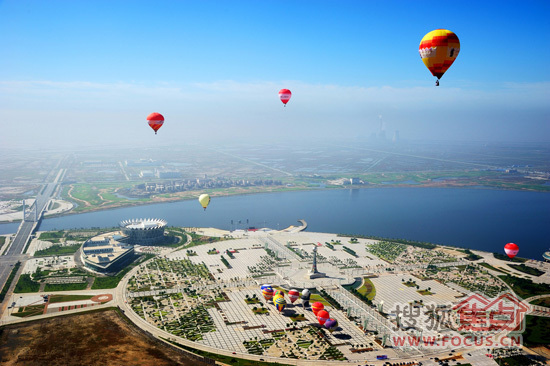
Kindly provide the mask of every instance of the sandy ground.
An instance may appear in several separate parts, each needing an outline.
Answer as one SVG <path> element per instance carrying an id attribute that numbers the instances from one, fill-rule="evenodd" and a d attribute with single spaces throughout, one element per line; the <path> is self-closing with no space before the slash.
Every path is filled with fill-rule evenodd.
<path id="1" fill-rule="evenodd" d="M 67 201 L 62 200 L 52 199 L 51 202 L 59 204 L 60 206 L 53 210 L 49 210 L 44 213 L 45 216 L 53 215 L 68 211 L 72 209 L 73 208 L 73 204 Z"/>
<path id="2" fill-rule="evenodd" d="M 150 339 L 125 322 L 114 310 L 48 319 L 8 326 L 0 334 L 0 365 L 84 365 L 146 365 L 163 366 L 168 365 L 201 366 L 206 364 L 198 360 L 192 359 L 186 355 L 165 345 Z"/>

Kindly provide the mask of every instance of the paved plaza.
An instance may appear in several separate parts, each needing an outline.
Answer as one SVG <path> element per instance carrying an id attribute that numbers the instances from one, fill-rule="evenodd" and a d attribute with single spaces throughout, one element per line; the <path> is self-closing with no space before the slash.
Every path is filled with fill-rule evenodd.
<path id="1" fill-rule="evenodd" d="M 393 313 L 395 307 L 414 303 L 447 307 L 464 296 L 465 289 L 453 284 L 452 288 L 440 282 L 428 279 L 424 280 L 407 272 L 413 269 L 424 270 L 428 264 L 443 268 L 455 268 L 464 264 L 462 257 L 452 258 L 452 251 L 438 251 L 432 254 L 421 248 L 419 263 L 413 262 L 415 252 L 408 249 L 397 253 L 396 264 L 378 258 L 369 248 L 380 248 L 378 241 L 365 239 L 352 240 L 332 234 L 297 232 L 260 232 L 237 235 L 232 239 L 177 250 L 143 265 L 129 281 L 128 295 L 137 314 L 150 323 L 175 335 L 208 346 L 241 354 L 248 353 L 279 357 L 291 354 L 300 358 L 314 359 L 318 357 L 354 360 L 374 359 L 377 354 L 386 354 L 392 357 L 425 356 L 435 351 L 412 346 L 401 349 L 383 347 L 391 343 L 391 337 L 417 335 L 420 328 L 405 330 L 399 326 L 403 320 Z M 286 288 L 325 290 L 339 309 L 326 302 L 325 308 L 338 323 L 338 329 L 332 332 L 325 331 L 322 339 L 308 338 L 322 328 L 310 308 L 303 308 L 301 299 L 291 304 L 287 297 L 287 307 L 280 313 L 271 301 L 264 300 L 260 286 L 265 283 Z M 367 276 L 376 290 L 372 308 L 341 287 Z M 305 276 L 312 267 L 313 248 L 317 248 L 318 271 L 327 273 L 327 277 L 311 280 Z M 423 336 L 439 337 L 459 334 L 450 330 L 425 330 Z M 204 228 L 203 232 L 228 237 L 226 232 Z M 266 308 L 266 314 L 255 314 L 253 308 Z M 249 304 L 244 300 L 255 296 L 259 303 Z M 302 315 L 304 319 L 294 323 L 290 316 Z M 421 314 L 417 321 L 428 322 L 427 314 Z M 187 314 L 194 314 L 201 319 L 202 326 Z M 301 342 L 302 348 L 294 347 L 292 342 Z M 414 286 L 405 286 L 408 281 L 414 282 Z M 182 323 L 193 319 L 192 325 Z M 369 351 L 357 352 L 353 350 L 364 349 Z M 446 345 L 442 350 L 451 350 Z"/>

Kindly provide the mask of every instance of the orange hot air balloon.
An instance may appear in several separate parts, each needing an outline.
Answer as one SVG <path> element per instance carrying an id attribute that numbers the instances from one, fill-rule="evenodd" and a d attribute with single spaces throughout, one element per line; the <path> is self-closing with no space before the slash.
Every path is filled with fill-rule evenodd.
<path id="1" fill-rule="evenodd" d="M 437 77 L 436 86 L 439 86 L 439 80 L 454 62 L 460 51 L 460 43 L 456 34 L 448 30 L 442 29 L 437 29 L 426 34 L 421 41 L 419 48 L 419 53 L 422 60 L 433 76 Z"/>
<path id="2" fill-rule="evenodd" d="M 317 316 L 320 311 L 324 309 L 324 305 L 320 302 L 315 302 L 312 306 L 312 310 L 315 316 Z"/>
<path id="3" fill-rule="evenodd" d="M 317 318 L 319 322 L 320 325 L 324 325 L 326 321 L 330 319 L 330 317 L 329 313 L 325 310 L 320 310 L 317 314 Z"/>
<path id="4" fill-rule="evenodd" d="M 267 302 L 273 298 L 274 291 L 270 286 L 268 287 L 267 287 L 262 290 L 262 294 Z"/>
<path id="5" fill-rule="evenodd" d="M 157 132 L 163 124 L 164 122 L 164 117 L 159 113 L 154 112 L 156 113 L 152 113 L 147 116 L 147 120 L 149 125 L 155 132 L 156 135 L 158 133 Z"/>
<path id="6" fill-rule="evenodd" d="M 290 99 L 292 94 L 290 90 L 286 89 L 282 89 L 279 91 L 279 95 L 281 100 L 284 105 L 285 108 L 286 106 L 286 105 Z"/>

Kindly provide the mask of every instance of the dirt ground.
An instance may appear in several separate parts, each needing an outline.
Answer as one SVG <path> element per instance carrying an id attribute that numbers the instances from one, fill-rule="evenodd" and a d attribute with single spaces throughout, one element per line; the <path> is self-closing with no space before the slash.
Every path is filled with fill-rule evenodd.
<path id="1" fill-rule="evenodd" d="M 13 325 L 0 328 L 0 365 L 84 365 L 148 365 L 161 366 L 170 365 L 201 366 L 206 364 L 190 357 L 166 345 L 155 342 L 125 322 L 115 310 L 46 319 L 33 322 Z"/>

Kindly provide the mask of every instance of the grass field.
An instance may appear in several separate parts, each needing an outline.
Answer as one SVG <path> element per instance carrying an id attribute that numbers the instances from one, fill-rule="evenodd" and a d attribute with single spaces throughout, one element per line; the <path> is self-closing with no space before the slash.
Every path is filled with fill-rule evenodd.
<path id="1" fill-rule="evenodd" d="M 54 245 L 46 249 L 40 250 L 35 252 L 34 255 L 36 257 L 57 256 L 66 255 L 71 255 L 75 253 L 80 247 L 80 243 L 75 245 L 65 246 L 58 245 Z"/>
<path id="2" fill-rule="evenodd" d="M 88 295 L 51 295 L 49 299 L 49 303 L 55 303 L 71 301 L 86 300 L 90 299 L 94 296 Z"/>
<path id="3" fill-rule="evenodd" d="M 357 290 L 361 295 L 366 296 L 368 300 L 372 300 L 374 298 L 376 294 L 376 290 L 374 285 L 370 279 L 366 278 L 364 278 L 364 282 L 363 283 Z"/>
<path id="4" fill-rule="evenodd" d="M 86 289 L 87 285 L 87 281 L 82 283 L 78 283 L 58 284 L 46 284 L 44 291 L 48 292 L 50 291 L 54 292 L 55 291 L 69 291 L 82 290 Z"/>
<path id="5" fill-rule="evenodd" d="M 15 293 L 29 293 L 38 292 L 41 284 L 32 280 L 29 274 L 22 274 L 19 279 L 14 290 Z"/>

